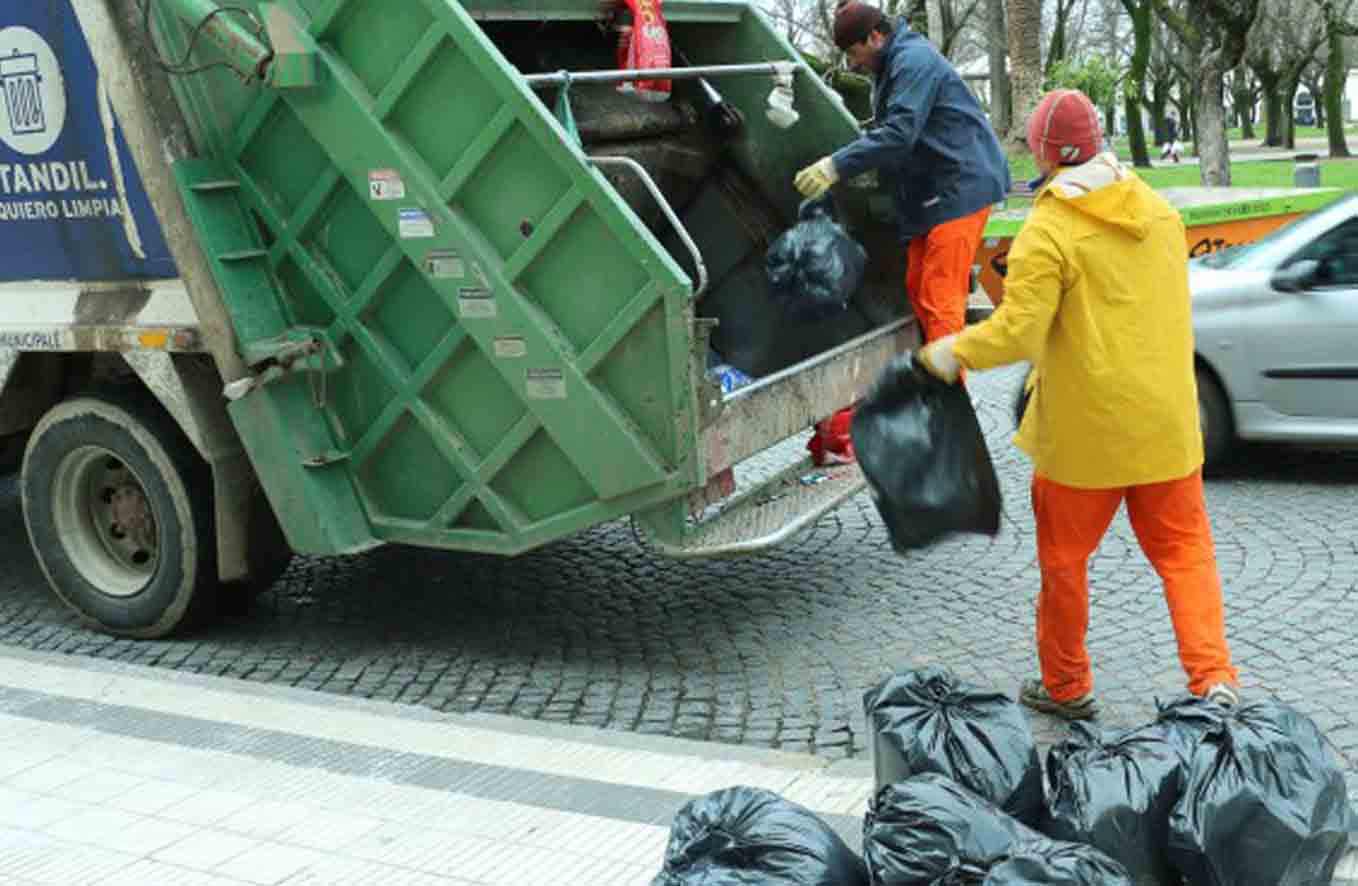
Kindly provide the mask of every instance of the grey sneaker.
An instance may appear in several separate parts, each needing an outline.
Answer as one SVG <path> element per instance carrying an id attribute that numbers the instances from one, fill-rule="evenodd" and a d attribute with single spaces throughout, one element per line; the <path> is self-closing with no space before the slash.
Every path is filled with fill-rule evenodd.
<path id="1" fill-rule="evenodd" d="M 1203 696 L 1206 701 L 1215 703 L 1224 707 L 1230 708 L 1238 706 L 1240 702 L 1239 692 L 1236 688 L 1224 683 L 1212 685 Z"/>
<path id="2" fill-rule="evenodd" d="M 1086 720 L 1094 718 L 1099 714 L 1100 706 L 1095 696 L 1091 692 L 1070 701 L 1057 701 L 1052 698 L 1040 679 L 1031 679 L 1023 682 L 1020 692 L 1019 701 L 1031 709 L 1068 720 Z"/>

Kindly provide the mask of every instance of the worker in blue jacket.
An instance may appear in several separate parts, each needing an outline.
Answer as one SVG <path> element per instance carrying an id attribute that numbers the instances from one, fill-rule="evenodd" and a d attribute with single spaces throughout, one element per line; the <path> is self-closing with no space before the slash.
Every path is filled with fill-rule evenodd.
<path id="1" fill-rule="evenodd" d="M 908 241 L 906 295 L 928 343 L 964 329 L 971 268 L 993 203 L 1003 200 L 1011 185 L 1007 160 L 985 112 L 952 65 L 921 35 L 890 20 L 875 7 L 851 0 L 840 4 L 834 19 L 834 40 L 855 67 L 873 74 L 875 126 L 851 143 L 799 172 L 794 184 L 806 198 L 821 196 L 838 182 L 875 169 L 892 196 L 903 243 Z M 853 460 L 849 436 L 850 408 L 819 424 L 808 447 L 819 463 Z"/>

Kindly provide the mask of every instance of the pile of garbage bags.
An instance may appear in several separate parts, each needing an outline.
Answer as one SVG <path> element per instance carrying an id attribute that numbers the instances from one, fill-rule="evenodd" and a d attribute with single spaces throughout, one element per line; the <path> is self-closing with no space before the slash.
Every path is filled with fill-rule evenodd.
<path id="1" fill-rule="evenodd" d="M 1355 824 L 1342 772 L 1315 723 L 1285 703 L 1269 699 L 1229 709 L 1192 697 L 1159 707 L 1155 721 L 1120 731 L 1080 722 L 1047 753 L 1045 772 L 1025 716 L 1011 698 L 962 682 L 945 668 L 929 667 L 893 675 L 863 696 L 878 784 L 863 823 L 861 857 L 810 811 L 767 791 L 736 786 L 689 802 L 674 819 L 663 869 L 653 886 L 1073 886 L 1297 886 L 1329 883 Z"/>

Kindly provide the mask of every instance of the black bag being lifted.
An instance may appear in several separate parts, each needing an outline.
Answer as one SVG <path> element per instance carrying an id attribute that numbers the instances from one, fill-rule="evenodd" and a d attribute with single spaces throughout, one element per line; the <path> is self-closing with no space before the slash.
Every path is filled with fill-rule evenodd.
<path id="1" fill-rule="evenodd" d="M 864 707 L 872 740 L 872 751 L 878 788 L 924 773 L 936 773 L 949 778 L 1028 825 L 1036 826 L 1044 803 L 1040 758 L 1026 718 L 1015 701 L 1004 695 L 962 682 L 944 667 L 928 667 L 892 676 L 864 695 Z"/>
<path id="2" fill-rule="evenodd" d="M 1168 859 L 1169 820 L 1178 799 L 1179 782 L 1185 762 L 1178 743 L 1158 724 L 1131 730 L 1102 732 L 1087 723 L 1073 723 L 1070 736 L 1050 749 L 1047 760 L 1048 803 L 1041 830 L 1057 840 L 1088 844 L 1122 865 L 1134 886 L 1177 886 L 1178 882 Z"/>
<path id="3" fill-rule="evenodd" d="M 978 882 L 994 862 L 1004 856 L 1018 843 L 1042 839 L 1040 835 L 943 775 L 924 774 L 878 790 L 864 823 L 864 858 L 872 886 L 912 886 L 920 884 Z"/>
<path id="4" fill-rule="evenodd" d="M 802 320 L 822 319 L 843 313 L 862 283 L 867 262 L 866 250 L 848 235 L 835 219 L 833 201 L 828 194 L 821 198 L 804 202 L 799 209 L 799 221 L 772 244 L 766 255 L 766 266 L 771 296 L 793 316 Z"/>
<path id="5" fill-rule="evenodd" d="M 1176 870 L 1196 886 L 1299 886 L 1329 883 L 1336 863 L 1347 847 L 1355 819 L 1349 806 L 1344 776 L 1324 744 L 1323 735 L 1311 720 L 1282 702 L 1264 701 L 1239 707 L 1204 736 L 1193 755 L 1179 801 L 1170 820 L 1170 859 Z"/>
<path id="6" fill-rule="evenodd" d="M 1133 881 L 1121 865 L 1093 847 L 1066 842 L 1045 840 L 1017 845 L 1007 857 L 995 864 L 982 882 L 982 886 L 1132 886 Z"/>
<path id="7" fill-rule="evenodd" d="M 1002 500 L 997 476 L 969 395 L 962 385 L 944 383 L 915 365 L 913 355 L 905 354 L 891 361 L 856 410 L 851 428 L 855 453 L 897 553 L 925 546 L 950 533 L 962 532 L 995 535 L 999 529 Z"/>
<path id="8" fill-rule="evenodd" d="M 653 880 L 653 886 L 863 886 L 866 876 L 861 860 L 830 827 L 810 811 L 767 790 L 734 786 L 690 801 L 674 816 L 662 871 Z"/>

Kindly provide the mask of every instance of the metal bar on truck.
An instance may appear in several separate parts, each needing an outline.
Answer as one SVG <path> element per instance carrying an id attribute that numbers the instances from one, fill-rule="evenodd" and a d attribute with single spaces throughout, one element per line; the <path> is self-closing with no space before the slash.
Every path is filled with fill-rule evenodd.
<path id="1" fill-rule="evenodd" d="M 772 76 L 789 75 L 797 72 L 798 66 L 795 62 L 767 62 L 746 64 L 701 66 L 672 68 L 652 68 L 629 70 L 600 70 L 571 72 L 563 71 L 525 75 L 524 79 L 531 87 L 538 88 L 566 83 L 605 83 L 655 79 L 668 80 L 681 80 L 730 76 L 749 76 L 753 75 Z"/>
<path id="2" fill-rule="evenodd" d="M 695 299 L 701 296 L 706 290 L 709 282 L 707 269 L 696 244 L 672 207 L 652 178 L 643 166 L 629 157 L 593 156 L 588 158 L 594 165 L 615 165 L 630 169 L 637 175 L 651 194 L 674 229 L 693 259 L 699 279 L 698 285 L 693 294 Z"/>

